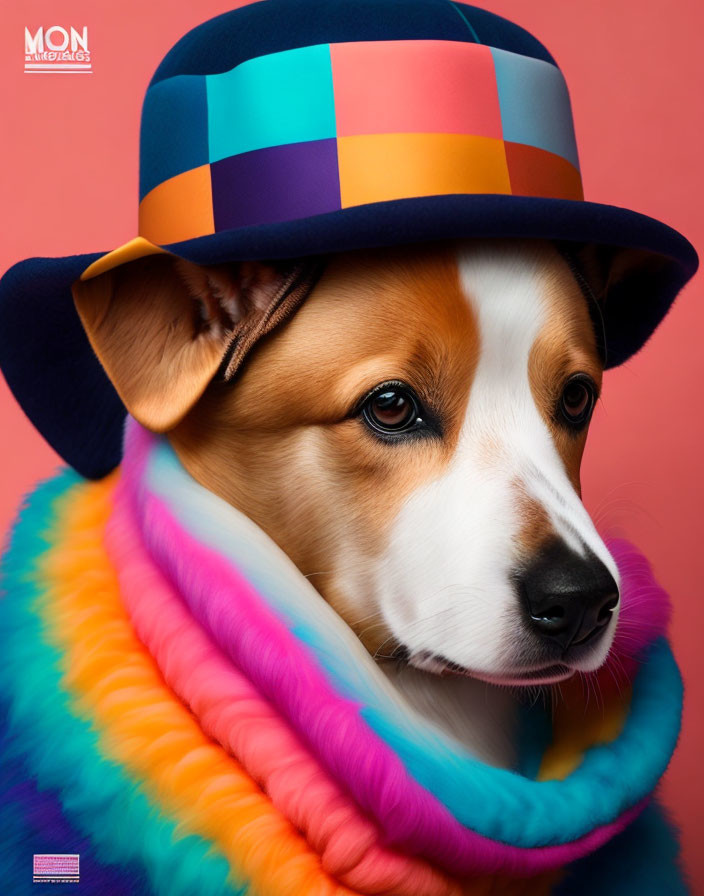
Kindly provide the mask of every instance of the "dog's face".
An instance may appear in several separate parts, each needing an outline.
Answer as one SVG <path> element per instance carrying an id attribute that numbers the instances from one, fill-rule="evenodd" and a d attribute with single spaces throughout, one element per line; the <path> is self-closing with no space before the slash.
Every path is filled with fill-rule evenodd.
<path id="1" fill-rule="evenodd" d="M 566 262 L 550 244 L 530 241 L 457 242 L 345 253 L 331 259 L 315 289 L 292 319 L 260 342 L 233 384 L 210 379 L 225 342 L 214 330 L 207 349 L 209 377 L 188 375 L 178 394 L 149 368 L 149 356 L 164 358 L 164 349 L 130 348 L 125 337 L 108 350 L 97 329 L 113 325 L 104 310 L 91 321 L 92 288 L 76 291 L 77 304 L 91 339 L 131 412 L 154 428 L 165 429 L 182 461 L 195 478 L 248 515 L 270 534 L 376 656 L 405 656 L 412 664 L 434 671 L 466 672 L 491 681 L 522 684 L 552 681 L 600 666 L 608 653 L 617 615 L 619 572 L 581 503 L 579 470 L 591 413 L 600 389 L 602 369 L 587 303 Z M 131 313 L 113 283 L 110 309 L 120 316 L 122 333 L 155 331 L 143 322 L 149 302 L 137 301 Z M 177 352 L 171 369 L 203 368 L 193 334 L 175 335 L 171 311 L 169 344 L 188 338 L 194 343 Z M 158 289 L 167 294 L 181 288 L 172 270 Z M 222 304 L 227 287 L 211 278 L 206 286 Z M 121 368 L 129 351 L 138 351 L 128 375 Z M 154 279 L 130 289 L 155 290 Z"/>

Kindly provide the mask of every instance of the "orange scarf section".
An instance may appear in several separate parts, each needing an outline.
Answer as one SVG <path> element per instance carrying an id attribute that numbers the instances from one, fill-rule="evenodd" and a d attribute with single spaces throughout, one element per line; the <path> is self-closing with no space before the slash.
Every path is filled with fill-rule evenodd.
<path id="1" fill-rule="evenodd" d="M 464 882 L 454 880 L 422 860 L 403 858 L 394 875 L 374 879 L 373 868 L 363 869 L 358 882 L 354 871 L 334 877 L 323 869 L 320 857 L 236 759 L 202 731 L 197 719 L 167 686 L 154 659 L 138 639 L 121 597 L 118 580 L 102 539 L 111 510 L 111 498 L 118 472 L 101 482 L 82 484 L 64 504 L 59 537 L 54 549 L 46 555 L 42 572 L 46 582 L 41 613 L 49 625 L 48 637 L 65 653 L 64 687 L 73 695 L 75 711 L 100 731 L 100 751 L 125 767 L 129 775 L 138 779 L 148 798 L 177 820 L 183 835 L 193 833 L 212 841 L 228 859 L 234 888 L 244 878 L 252 882 L 249 892 L 270 896 L 337 896 L 359 893 L 395 894 L 405 896 L 547 896 L 561 873 L 555 872 L 524 880 L 485 878 Z"/>

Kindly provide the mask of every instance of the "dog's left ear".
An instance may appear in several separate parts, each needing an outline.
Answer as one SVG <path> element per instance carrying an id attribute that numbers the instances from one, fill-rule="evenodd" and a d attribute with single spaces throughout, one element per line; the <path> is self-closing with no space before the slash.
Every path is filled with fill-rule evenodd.
<path id="1" fill-rule="evenodd" d="M 652 253 L 637 249 L 624 249 L 592 244 L 580 245 L 575 246 L 567 243 L 559 243 L 559 247 L 566 259 L 576 267 L 588 283 L 595 298 L 601 305 L 605 303 L 614 287 L 631 277 L 634 271 L 643 271 L 645 275 L 657 273 L 663 265 L 663 261 Z"/>
<path id="2" fill-rule="evenodd" d="M 655 296 L 659 295 L 658 284 L 665 290 L 670 275 L 667 258 L 645 250 L 589 244 L 583 245 L 558 241 L 557 247 L 569 265 L 587 300 L 600 354 L 606 366 L 614 366 L 620 363 L 645 342 L 659 322 L 666 310 L 657 300 L 644 301 L 644 296 Z"/>
<path id="3" fill-rule="evenodd" d="M 321 262 L 314 259 L 298 262 L 245 262 L 230 265 L 202 266 L 167 255 L 156 255 L 130 262 L 93 278 L 75 283 L 72 288 L 74 303 L 93 348 L 129 413 L 150 430 L 163 433 L 176 425 L 194 405 L 217 372 L 230 379 L 255 343 L 295 309 L 311 290 L 319 274 Z"/>

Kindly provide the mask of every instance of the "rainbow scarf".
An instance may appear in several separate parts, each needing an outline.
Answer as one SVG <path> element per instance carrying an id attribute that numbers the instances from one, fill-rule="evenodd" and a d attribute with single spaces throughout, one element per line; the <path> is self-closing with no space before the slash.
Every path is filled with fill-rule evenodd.
<path id="1" fill-rule="evenodd" d="M 128 419 L 123 465 L 103 481 L 89 482 L 68 469 L 39 486 L 26 500 L 3 561 L 0 639 L 0 705 L 6 716 L 0 755 L 0 876 L 12 894 L 30 892 L 31 853 L 80 852 L 82 894 L 167 894 L 171 896 L 381 894 L 420 896 L 559 893 L 574 868 L 588 869 L 593 883 L 599 859 L 617 844 L 627 851 L 629 832 L 661 824 L 648 800 L 668 763 L 679 734 L 681 679 L 663 633 L 669 605 L 643 557 L 625 541 L 608 542 L 623 575 L 623 605 L 611 662 L 598 675 L 601 699 L 587 701 L 579 683 L 567 689 L 552 718 L 542 705 L 527 709 L 518 770 L 489 768 L 414 714 L 398 696 L 350 630 L 271 540 L 249 519 L 192 480 L 168 444 Z M 632 868 L 625 891 L 646 893 Z M 658 848 L 670 861 L 674 848 L 666 831 Z"/>

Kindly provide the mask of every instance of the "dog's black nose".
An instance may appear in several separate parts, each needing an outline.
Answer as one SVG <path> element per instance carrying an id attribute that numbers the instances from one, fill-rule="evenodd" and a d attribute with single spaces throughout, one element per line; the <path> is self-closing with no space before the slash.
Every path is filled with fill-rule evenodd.
<path id="1" fill-rule="evenodd" d="M 618 586 L 604 564 L 592 552 L 583 558 L 561 541 L 555 541 L 541 553 L 520 577 L 520 587 L 528 610 L 529 622 L 534 631 L 560 645 L 564 650 L 596 638 L 606 627 L 619 600 Z"/>

